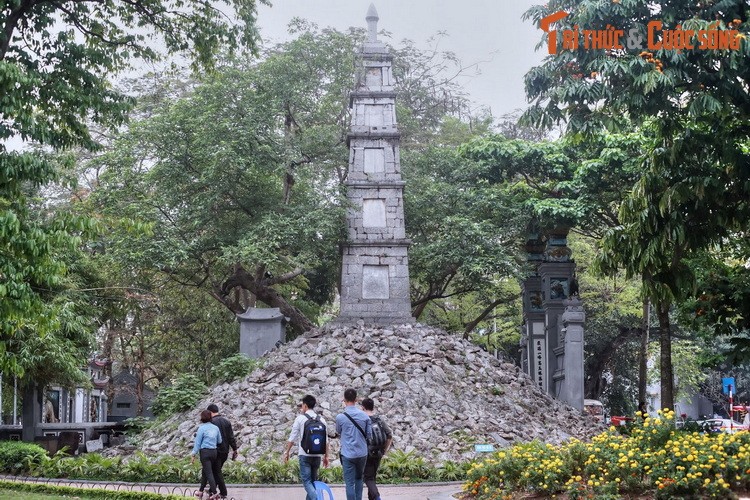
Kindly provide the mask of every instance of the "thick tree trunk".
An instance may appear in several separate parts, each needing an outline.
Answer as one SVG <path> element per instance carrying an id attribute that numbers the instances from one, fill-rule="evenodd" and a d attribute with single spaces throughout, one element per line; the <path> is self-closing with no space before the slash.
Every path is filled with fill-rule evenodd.
<path id="1" fill-rule="evenodd" d="M 660 329 L 659 335 L 660 345 L 660 367 L 661 389 L 661 409 L 674 409 L 674 380 L 671 353 L 671 330 L 669 316 L 670 303 L 667 301 L 662 300 L 657 303 L 657 311 Z"/>
<path id="2" fill-rule="evenodd" d="M 231 310 L 236 313 L 246 312 L 242 310 L 237 310 L 228 297 L 231 291 L 236 287 L 240 287 L 249 291 L 260 301 L 270 307 L 277 307 L 286 316 L 290 318 L 290 324 L 296 333 L 303 333 L 311 329 L 315 326 L 300 310 L 291 304 L 272 287 L 273 284 L 286 282 L 301 274 L 302 270 L 297 270 L 278 277 L 258 280 L 239 265 L 237 266 L 233 275 L 222 284 L 220 290 L 216 290 L 212 295 L 227 306 Z"/>
<path id="3" fill-rule="evenodd" d="M 650 304 L 648 299 L 643 300 L 643 314 L 642 325 L 641 342 L 639 356 L 639 382 L 638 409 L 641 411 L 647 411 L 647 369 L 648 353 L 649 331 L 649 326 Z"/>
<path id="4" fill-rule="evenodd" d="M 416 319 L 418 320 L 423 313 L 426 307 L 429 302 L 425 301 L 413 308 L 412 312 L 412 316 Z"/>

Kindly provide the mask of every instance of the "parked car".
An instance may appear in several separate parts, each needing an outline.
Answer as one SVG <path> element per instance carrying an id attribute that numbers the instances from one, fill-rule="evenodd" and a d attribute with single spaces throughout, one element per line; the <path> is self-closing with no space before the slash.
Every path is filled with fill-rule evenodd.
<path id="1" fill-rule="evenodd" d="M 748 431 L 748 426 L 742 423 L 728 419 L 713 418 L 711 419 L 702 420 L 697 422 L 701 428 L 703 428 L 705 432 L 720 432 L 733 433 L 741 431 Z"/>

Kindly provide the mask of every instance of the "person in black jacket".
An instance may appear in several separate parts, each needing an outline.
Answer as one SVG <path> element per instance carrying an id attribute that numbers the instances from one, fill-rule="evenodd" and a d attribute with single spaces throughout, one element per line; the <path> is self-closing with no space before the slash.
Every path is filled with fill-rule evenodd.
<path id="1" fill-rule="evenodd" d="M 222 500 L 227 497 L 227 490 L 221 470 L 229 455 L 229 448 L 233 449 L 232 460 L 236 459 L 238 455 L 238 448 L 231 424 L 228 419 L 219 414 L 219 410 L 217 404 L 211 404 L 206 408 L 212 414 L 211 422 L 219 428 L 222 437 L 222 441 L 217 447 L 217 456 L 219 472 L 219 476 L 216 480 Z M 202 494 L 207 482 L 206 476 L 203 474 L 199 492 L 195 495 Z"/>

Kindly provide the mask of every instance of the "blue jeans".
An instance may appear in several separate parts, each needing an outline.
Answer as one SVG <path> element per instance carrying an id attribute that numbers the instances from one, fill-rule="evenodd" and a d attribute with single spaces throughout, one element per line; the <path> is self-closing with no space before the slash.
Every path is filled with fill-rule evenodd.
<path id="1" fill-rule="evenodd" d="M 349 458 L 342 455 L 341 459 L 343 470 L 343 475 L 345 484 L 347 500 L 362 500 L 364 477 L 364 471 L 367 460 L 367 456 L 353 458 Z"/>
<path id="2" fill-rule="evenodd" d="M 299 455 L 300 474 L 300 478 L 307 494 L 306 500 L 317 500 L 317 495 L 314 484 L 317 479 L 318 470 L 319 470 L 321 462 L 321 456 L 311 456 Z"/>

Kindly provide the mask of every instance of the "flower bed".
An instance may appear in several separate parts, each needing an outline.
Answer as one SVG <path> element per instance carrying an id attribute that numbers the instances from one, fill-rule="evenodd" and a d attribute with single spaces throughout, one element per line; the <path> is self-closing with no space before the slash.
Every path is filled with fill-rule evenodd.
<path id="1" fill-rule="evenodd" d="M 558 447 L 537 442 L 523 444 L 493 454 L 482 461 L 475 462 L 469 469 L 464 489 L 468 498 L 486 500 L 512 497 L 515 493 L 529 493 L 550 496 L 565 493 L 568 498 L 619 498 L 625 495 L 643 495 L 665 498 L 700 495 L 721 498 L 733 497 L 733 491 L 746 491 L 750 483 L 750 432 L 708 434 L 677 430 L 674 425 L 674 412 L 664 409 L 656 418 L 640 417 L 625 429 L 613 427 L 586 443 L 574 439 Z"/>

